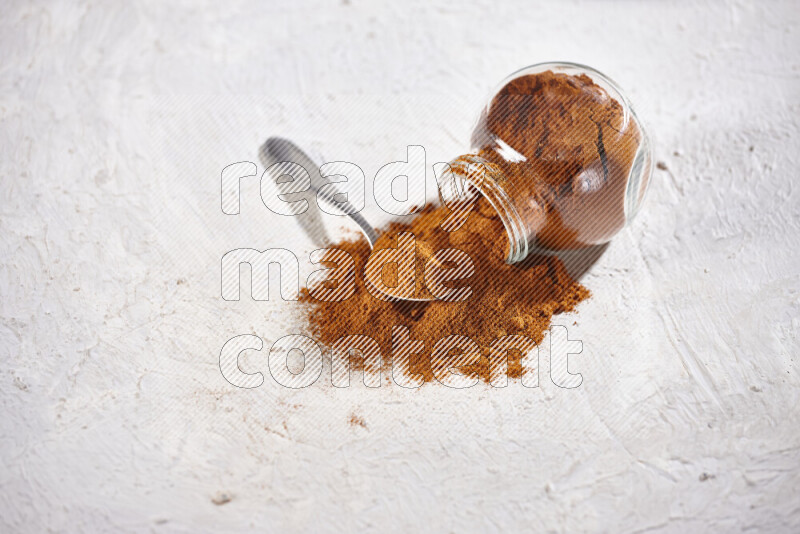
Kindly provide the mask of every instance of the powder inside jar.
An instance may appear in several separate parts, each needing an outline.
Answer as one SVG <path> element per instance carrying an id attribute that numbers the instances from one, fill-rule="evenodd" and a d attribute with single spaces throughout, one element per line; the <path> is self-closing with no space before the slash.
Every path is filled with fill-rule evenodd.
<path id="1" fill-rule="evenodd" d="M 496 170 L 492 176 L 511 199 L 522 221 L 540 246 L 552 249 L 570 249 L 605 243 L 624 226 L 626 219 L 626 196 L 629 178 L 643 139 L 642 132 L 623 104 L 585 74 L 571 75 L 560 72 L 546 71 L 516 78 L 507 83 L 494 97 L 475 134 L 480 156 Z M 646 189 L 646 182 L 638 187 L 642 192 Z M 507 156 L 509 149 L 513 151 L 514 157 Z"/>

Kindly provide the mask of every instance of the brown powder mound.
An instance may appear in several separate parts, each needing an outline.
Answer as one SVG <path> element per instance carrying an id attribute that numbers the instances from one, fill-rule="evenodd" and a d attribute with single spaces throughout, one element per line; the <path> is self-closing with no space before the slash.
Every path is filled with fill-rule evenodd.
<path id="1" fill-rule="evenodd" d="M 449 233 L 440 229 L 439 224 L 450 211 L 445 207 L 427 207 L 409 224 L 394 223 L 387 228 L 378 246 L 394 246 L 398 232 L 410 232 L 415 235 L 419 262 L 420 250 L 460 249 L 471 257 L 476 271 L 470 278 L 450 283 L 452 287 L 470 286 L 473 294 L 464 302 L 448 302 L 437 300 L 429 302 L 389 302 L 377 299 L 366 290 L 361 274 L 372 250 L 364 237 L 339 243 L 334 247 L 347 252 L 354 258 L 357 273 L 355 294 L 343 302 L 321 302 L 312 297 L 313 290 L 304 289 L 300 300 L 307 304 L 307 319 L 311 336 L 327 348 L 344 335 L 361 334 L 372 337 L 381 347 L 385 373 L 391 369 L 391 332 L 393 326 L 408 326 L 412 338 L 424 342 L 425 350 L 411 358 L 410 369 L 428 381 L 434 380 L 430 351 L 438 340 L 450 334 L 468 336 L 480 346 L 483 354 L 478 362 L 459 368 L 462 374 L 489 382 L 491 378 L 488 349 L 494 340 L 505 335 L 521 334 L 540 344 L 553 315 L 573 310 L 578 303 L 589 296 L 588 290 L 570 278 L 560 260 L 554 257 L 534 256 L 519 264 L 506 264 L 507 237 L 500 219 L 487 201 L 481 198 L 469 219 L 460 230 Z M 519 351 L 510 351 L 508 359 L 508 377 L 517 379 L 524 372 Z M 351 356 L 351 363 L 357 368 L 364 368 L 359 357 Z M 417 292 L 425 291 L 420 276 L 416 276 Z M 336 267 L 335 262 L 325 262 L 328 267 Z M 451 366 L 442 364 L 442 371 Z"/>

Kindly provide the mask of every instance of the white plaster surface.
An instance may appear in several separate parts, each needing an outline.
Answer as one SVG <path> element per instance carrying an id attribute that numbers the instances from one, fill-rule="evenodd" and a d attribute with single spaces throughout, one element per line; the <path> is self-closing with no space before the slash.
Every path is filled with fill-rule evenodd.
<path id="1" fill-rule="evenodd" d="M 4 532 L 331 532 L 335 531 L 800 532 L 800 270 L 800 142 L 800 4 L 796 2 L 551 2 L 262 2 L 235 0 L 224 2 L 4 2 L 0 8 L 0 406 L 0 529 Z M 238 334 L 259 334 L 267 346 L 292 329 L 292 303 L 224 302 L 219 295 L 219 258 L 234 247 L 286 247 L 303 254 L 314 248 L 294 220 L 269 213 L 259 201 L 257 180 L 244 181 L 240 216 L 220 212 L 219 175 L 226 164 L 257 159 L 257 148 L 268 135 L 288 136 L 325 158 L 357 162 L 371 177 L 383 163 L 403 158 L 408 144 L 425 145 L 430 163 L 449 160 L 467 149 L 472 122 L 489 89 L 510 72 L 528 64 L 559 59 L 582 62 L 606 72 L 627 90 L 652 131 L 659 168 L 643 211 L 633 225 L 620 234 L 583 280 L 595 295 L 574 314 L 556 318 L 585 349 L 569 363 L 584 379 L 577 390 L 561 390 L 543 378 L 540 389 L 478 387 L 461 391 L 429 386 L 413 392 L 396 387 L 335 389 L 325 377 L 305 390 L 287 390 L 272 382 L 263 357 L 244 358 L 243 367 L 266 372 L 267 382 L 256 390 L 235 389 L 221 377 L 217 361 L 224 341 Z M 367 428 L 348 423 L 351 413 L 363 418 Z"/>

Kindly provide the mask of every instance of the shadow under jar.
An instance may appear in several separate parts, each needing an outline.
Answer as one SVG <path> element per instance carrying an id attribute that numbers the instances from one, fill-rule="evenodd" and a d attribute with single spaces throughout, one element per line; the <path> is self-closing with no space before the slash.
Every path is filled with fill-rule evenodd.
<path id="1" fill-rule="evenodd" d="M 533 249 L 540 252 L 576 249 L 606 243 L 634 217 L 642 204 L 652 173 L 652 155 L 649 140 L 629 101 L 615 83 L 594 69 L 572 63 L 543 63 L 520 70 L 502 82 L 482 112 L 473 134 L 473 153 L 456 158 L 451 164 L 451 172 L 443 178 L 440 189 L 441 198 L 448 204 L 479 194 L 485 196 L 499 214 L 509 238 L 508 263 L 522 261 Z"/>

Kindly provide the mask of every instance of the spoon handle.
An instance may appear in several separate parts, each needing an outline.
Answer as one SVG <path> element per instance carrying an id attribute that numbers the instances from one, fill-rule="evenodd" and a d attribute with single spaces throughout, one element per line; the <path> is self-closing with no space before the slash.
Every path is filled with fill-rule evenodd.
<path id="1" fill-rule="evenodd" d="M 292 162 L 300 165 L 309 172 L 319 176 L 319 167 L 306 153 L 290 140 L 277 137 L 270 137 L 260 149 L 261 162 L 269 168 L 275 163 L 282 162 Z M 352 206 L 347 200 L 341 201 L 334 199 L 339 192 L 330 182 L 319 179 L 312 179 L 310 189 L 316 194 L 318 199 L 322 199 L 332 206 L 343 211 L 346 215 L 358 225 L 373 248 L 378 238 L 378 233 Z M 326 189 L 321 189 L 327 185 Z"/>

